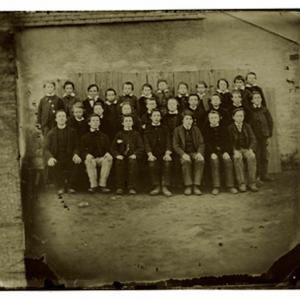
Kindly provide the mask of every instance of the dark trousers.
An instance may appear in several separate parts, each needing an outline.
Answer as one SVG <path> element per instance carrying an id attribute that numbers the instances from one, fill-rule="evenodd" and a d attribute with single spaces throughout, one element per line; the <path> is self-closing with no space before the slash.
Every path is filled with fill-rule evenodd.
<path id="1" fill-rule="evenodd" d="M 260 138 L 262 139 L 257 139 L 256 153 L 257 169 L 257 177 L 264 179 L 268 174 L 268 151 L 267 147 L 268 145 L 267 138 Z"/>
<path id="2" fill-rule="evenodd" d="M 161 158 L 158 158 L 156 155 L 157 159 L 158 160 L 151 162 L 153 161 L 148 161 L 149 172 L 152 186 L 161 186 L 159 185 L 165 186 L 169 186 L 170 184 L 170 178 L 172 163 L 172 161 L 165 161 Z"/>
<path id="3" fill-rule="evenodd" d="M 225 179 L 225 186 L 229 188 L 234 186 L 233 165 L 231 158 L 227 159 L 223 159 L 222 154 L 217 154 L 217 158 L 215 159 L 214 159 L 210 157 L 210 166 L 211 170 L 212 184 L 214 188 L 219 188 L 221 185 L 221 168 L 223 168 Z"/>
<path id="4" fill-rule="evenodd" d="M 204 167 L 204 160 L 196 160 L 195 157 L 196 153 L 193 153 L 189 154 L 191 158 L 191 161 L 186 161 L 182 159 L 181 160 L 182 172 L 184 184 L 186 186 L 196 185 L 199 186 L 201 185 Z"/>
<path id="5" fill-rule="evenodd" d="M 116 159 L 115 162 L 115 166 L 116 186 L 118 188 L 124 188 L 126 184 L 126 180 L 128 189 L 136 189 L 137 185 L 138 171 L 138 164 L 137 159 L 125 158 L 122 160 Z"/>

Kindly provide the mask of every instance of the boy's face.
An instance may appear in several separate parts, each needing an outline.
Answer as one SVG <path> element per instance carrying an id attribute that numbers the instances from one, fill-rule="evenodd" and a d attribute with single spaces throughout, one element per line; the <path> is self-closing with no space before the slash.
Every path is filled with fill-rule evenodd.
<path id="1" fill-rule="evenodd" d="M 56 115 L 56 119 L 57 125 L 63 126 L 64 125 L 65 125 L 67 120 L 66 113 L 62 111 L 63 112 L 58 112 Z"/>
<path id="2" fill-rule="evenodd" d="M 83 116 L 83 109 L 79 107 L 73 107 L 73 113 L 74 117 L 79 119 L 80 118 Z"/>
<path id="3" fill-rule="evenodd" d="M 124 128 L 127 129 L 132 129 L 133 125 L 133 121 L 132 117 L 125 117 L 122 123 Z"/>
<path id="4" fill-rule="evenodd" d="M 244 112 L 242 111 L 238 111 L 233 115 L 233 119 L 236 123 L 241 124 L 243 122 L 244 118 Z"/>
<path id="5" fill-rule="evenodd" d="M 198 105 L 198 98 L 195 96 L 190 96 L 188 102 L 191 108 L 192 107 L 197 107 Z"/>
<path id="6" fill-rule="evenodd" d="M 152 113 L 151 118 L 151 119 L 154 124 L 158 124 L 159 123 L 161 119 L 161 115 L 159 111 L 156 111 Z"/>
<path id="7" fill-rule="evenodd" d="M 215 95 L 211 97 L 211 104 L 216 107 L 218 107 L 221 103 L 220 97 L 216 95 Z"/>
<path id="8" fill-rule="evenodd" d="M 227 88 L 227 83 L 223 80 L 222 79 L 219 83 L 219 89 L 223 91 L 225 91 Z"/>
<path id="9" fill-rule="evenodd" d="M 238 89 L 240 89 L 244 86 L 244 82 L 241 80 L 237 79 L 234 84 L 236 85 L 234 86 Z"/>
<path id="10" fill-rule="evenodd" d="M 220 120 L 220 118 L 218 114 L 216 113 L 210 113 L 208 116 L 209 121 L 210 125 L 217 126 L 219 124 Z"/>
<path id="11" fill-rule="evenodd" d="M 116 98 L 116 96 L 114 92 L 112 91 L 108 91 L 106 94 L 106 98 L 109 102 L 113 102 Z"/>
<path id="12" fill-rule="evenodd" d="M 93 109 L 93 112 L 98 115 L 101 116 L 102 116 L 104 111 L 102 106 L 100 105 L 95 105 Z"/>
<path id="13" fill-rule="evenodd" d="M 204 94 L 206 91 L 206 89 L 204 85 L 202 84 L 198 84 L 196 89 L 197 91 L 197 93 L 202 94 Z"/>
<path id="14" fill-rule="evenodd" d="M 256 76 L 253 74 L 249 74 L 247 77 L 247 82 L 251 84 L 251 85 L 255 84 L 256 80 Z"/>
<path id="15" fill-rule="evenodd" d="M 126 95 L 128 95 L 132 93 L 133 92 L 132 87 L 132 86 L 128 84 L 124 84 L 123 89 L 123 93 Z"/>
<path id="16" fill-rule="evenodd" d="M 72 94 L 74 90 L 72 85 L 71 84 L 67 84 L 65 87 L 65 91 L 67 95 L 68 95 Z"/>
<path id="17" fill-rule="evenodd" d="M 261 95 L 257 94 L 254 94 L 252 99 L 252 103 L 259 106 L 261 105 L 262 101 Z"/>
<path id="18" fill-rule="evenodd" d="M 100 118 L 96 116 L 95 116 L 91 117 L 91 118 L 89 122 L 90 128 L 95 129 L 99 129 L 100 123 Z"/>
<path id="19" fill-rule="evenodd" d="M 177 100 L 175 99 L 170 99 L 167 104 L 168 111 L 173 112 L 177 110 Z"/>
<path id="20" fill-rule="evenodd" d="M 234 93 L 233 92 L 232 97 L 233 104 L 238 105 L 240 105 L 242 100 L 241 97 L 241 95 L 236 93 Z"/>
<path id="21" fill-rule="evenodd" d="M 152 91 L 150 87 L 145 86 L 143 89 L 143 94 L 146 96 L 150 96 L 152 93 Z"/>
<path id="22" fill-rule="evenodd" d="M 121 109 L 121 111 L 123 115 L 130 114 L 132 113 L 132 109 L 130 105 L 128 104 L 124 104 Z"/>
<path id="23" fill-rule="evenodd" d="M 51 83 L 46 83 L 45 86 L 45 91 L 47 94 L 51 94 L 54 93 L 55 89 L 55 86 Z"/>
<path id="24" fill-rule="evenodd" d="M 162 91 L 166 91 L 164 90 L 168 89 L 168 84 L 166 82 L 162 81 L 163 82 L 159 82 L 158 87 L 159 90 Z"/>
<path id="25" fill-rule="evenodd" d="M 147 100 L 146 107 L 149 112 L 153 111 L 157 106 L 157 104 L 155 100 Z"/>
<path id="26" fill-rule="evenodd" d="M 193 120 L 192 116 L 186 115 L 183 117 L 183 126 L 188 127 L 188 128 L 192 126 L 193 122 Z"/>
<path id="27" fill-rule="evenodd" d="M 95 98 L 98 94 L 98 89 L 95 87 L 91 87 L 88 92 L 88 94 L 91 98 Z"/>
<path id="28" fill-rule="evenodd" d="M 181 95 L 186 95 L 188 92 L 187 86 L 184 84 L 180 84 L 178 88 L 178 93 Z"/>

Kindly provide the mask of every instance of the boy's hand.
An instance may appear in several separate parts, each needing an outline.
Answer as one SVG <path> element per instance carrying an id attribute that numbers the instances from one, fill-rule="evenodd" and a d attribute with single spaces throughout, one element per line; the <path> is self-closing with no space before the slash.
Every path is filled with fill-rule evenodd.
<path id="1" fill-rule="evenodd" d="M 158 159 L 151 153 L 149 153 L 148 156 L 148 161 L 154 161 Z"/>
<path id="2" fill-rule="evenodd" d="M 105 152 L 104 158 L 111 159 L 112 159 L 112 158 L 111 154 L 107 152 L 106 154 Z"/>
<path id="3" fill-rule="evenodd" d="M 204 159 L 204 158 L 201 153 L 196 153 L 195 158 L 195 160 L 199 161 L 203 161 Z"/>
<path id="4" fill-rule="evenodd" d="M 163 158 L 164 161 L 172 161 L 172 158 L 170 154 L 168 153 L 166 153 Z"/>
<path id="5" fill-rule="evenodd" d="M 234 158 L 240 158 L 241 156 L 241 155 L 240 151 L 236 150 L 234 150 Z"/>
<path id="6" fill-rule="evenodd" d="M 182 159 L 185 161 L 191 161 L 191 159 L 189 155 L 185 153 L 182 155 Z"/>
<path id="7" fill-rule="evenodd" d="M 55 158 L 51 157 L 48 161 L 48 166 L 51 166 L 52 167 L 56 164 L 57 160 Z"/>
<path id="8" fill-rule="evenodd" d="M 89 154 L 86 155 L 86 160 L 89 160 L 87 161 L 94 159 L 93 155 Z"/>
<path id="9" fill-rule="evenodd" d="M 131 159 L 136 159 L 136 157 L 137 159 L 136 154 L 133 154 L 128 157 Z"/>
<path id="10" fill-rule="evenodd" d="M 75 164 L 80 164 L 82 160 L 81 159 L 77 154 L 74 154 L 73 159 L 72 159 Z"/>
<path id="11" fill-rule="evenodd" d="M 115 157 L 119 160 L 123 160 L 124 157 L 122 155 L 118 155 Z"/>
<path id="12" fill-rule="evenodd" d="M 230 159 L 230 155 L 226 152 L 224 152 L 223 155 L 223 159 L 227 160 Z"/>
<path id="13" fill-rule="evenodd" d="M 211 154 L 211 159 L 217 159 L 219 157 L 214 153 Z"/>

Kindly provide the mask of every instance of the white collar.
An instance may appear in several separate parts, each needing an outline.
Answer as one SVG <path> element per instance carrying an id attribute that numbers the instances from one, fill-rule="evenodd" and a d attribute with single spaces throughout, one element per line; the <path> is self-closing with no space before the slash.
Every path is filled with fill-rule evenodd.
<path id="1" fill-rule="evenodd" d="M 220 126 L 219 122 L 218 124 L 213 126 L 210 124 L 209 124 L 211 128 L 215 128 Z"/>
<path id="2" fill-rule="evenodd" d="M 217 89 L 217 92 L 223 94 L 227 93 L 230 91 L 227 89 L 224 91 L 223 91 L 219 89 Z"/>
<path id="3" fill-rule="evenodd" d="M 188 94 L 183 95 L 181 94 L 176 95 L 180 98 L 184 97 L 188 97 L 190 95 Z"/>
<path id="4" fill-rule="evenodd" d="M 99 128 L 95 129 L 94 128 L 90 128 L 90 132 L 98 132 L 99 130 Z"/>
<path id="5" fill-rule="evenodd" d="M 51 94 L 48 93 L 44 96 L 50 97 L 55 96 L 55 93 L 51 93 Z"/>
<path id="6" fill-rule="evenodd" d="M 243 123 L 239 124 L 235 122 L 233 123 L 237 126 L 235 127 L 239 127 L 238 128 L 243 126 Z"/>
<path id="7" fill-rule="evenodd" d="M 200 98 L 200 99 L 206 95 L 205 91 L 203 94 L 197 93 L 197 94 Z"/>
<path id="8" fill-rule="evenodd" d="M 75 92 L 74 94 L 73 92 L 69 95 L 65 93 L 64 93 L 63 97 L 70 96 L 75 97 Z"/>
<path id="9" fill-rule="evenodd" d="M 177 110 L 173 112 L 168 111 L 168 114 L 173 115 L 178 114 L 178 110 Z"/>
<path id="10" fill-rule="evenodd" d="M 142 93 L 141 97 L 144 97 L 148 99 L 153 97 L 152 93 L 150 96 L 147 96 L 143 94 Z"/>
<path id="11" fill-rule="evenodd" d="M 188 108 L 193 111 L 197 110 L 198 106 L 197 106 L 194 108 L 193 109 L 190 105 Z"/>
<path id="12" fill-rule="evenodd" d="M 161 125 L 160 121 L 158 124 L 154 124 L 152 121 L 151 125 L 155 127 L 157 127 Z"/>
<path id="13" fill-rule="evenodd" d="M 192 127 L 192 124 L 190 128 L 188 128 L 183 125 L 182 125 L 185 130 L 191 130 Z"/>
<path id="14" fill-rule="evenodd" d="M 127 129 L 123 128 L 124 131 L 132 131 L 133 129 L 134 128 Z"/>
<path id="15" fill-rule="evenodd" d="M 253 104 L 253 107 L 256 108 L 261 108 L 262 106 L 263 105 L 259 105 Z"/>
<path id="16" fill-rule="evenodd" d="M 169 92 L 169 89 L 167 89 L 163 91 L 158 89 L 156 92 L 157 93 L 165 93 Z"/>
<path id="17" fill-rule="evenodd" d="M 57 125 L 58 129 L 65 129 L 66 128 L 66 124 L 60 127 Z"/>
<path id="18" fill-rule="evenodd" d="M 133 95 L 133 93 L 127 94 L 123 93 L 123 96 L 126 97 L 127 96 L 132 97 Z"/>
<path id="19" fill-rule="evenodd" d="M 84 119 L 84 117 L 82 117 L 79 119 L 75 117 L 73 118 L 77 121 L 83 121 Z"/>
<path id="20" fill-rule="evenodd" d="M 240 88 L 237 88 L 235 85 L 234 90 L 245 90 L 245 86 L 244 85 Z"/>
<path id="21" fill-rule="evenodd" d="M 220 104 L 218 108 L 215 108 L 212 104 L 212 110 L 219 110 L 220 108 Z"/>
<path id="22" fill-rule="evenodd" d="M 111 102 L 107 100 L 106 99 L 105 104 L 109 105 L 116 104 L 117 104 L 118 100 L 117 102 L 117 99 L 115 100 L 112 102 Z"/>
<path id="23" fill-rule="evenodd" d="M 92 98 L 92 97 L 88 95 L 89 102 L 90 101 L 97 101 L 99 99 L 99 95 L 95 96 L 95 98 Z"/>
<path id="24" fill-rule="evenodd" d="M 237 107 L 242 107 L 243 106 L 241 102 L 239 106 L 238 104 L 238 106 L 233 103 L 232 104 L 233 106 L 239 108 Z"/>

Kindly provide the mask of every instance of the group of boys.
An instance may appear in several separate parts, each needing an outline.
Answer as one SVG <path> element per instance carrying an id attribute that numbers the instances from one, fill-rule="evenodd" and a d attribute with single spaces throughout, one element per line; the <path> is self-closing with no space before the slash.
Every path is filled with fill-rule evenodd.
<path id="1" fill-rule="evenodd" d="M 185 195 L 200 195 L 205 164 L 209 172 L 212 184 L 212 194 L 217 195 L 223 182 L 229 192 L 234 194 L 248 190 L 257 191 L 257 182 L 272 180 L 268 175 L 268 159 L 267 146 L 273 130 L 272 116 L 267 108 L 263 91 L 256 83 L 256 74 L 250 71 L 245 79 L 240 75 L 234 77 L 234 89 L 230 92 L 227 79 L 218 79 L 216 92 L 210 95 L 206 84 L 203 80 L 196 85 L 196 92 L 189 94 L 188 84 L 183 82 L 178 83 L 178 92 L 175 97 L 170 90 L 166 80 L 159 80 L 155 94 L 151 85 L 146 83 L 142 88 L 142 96 L 138 99 L 134 94 L 134 85 L 130 82 L 123 83 L 123 94 L 118 97 L 116 91 L 110 87 L 105 93 L 105 100 L 99 99 L 99 87 L 94 83 L 87 88 L 88 95 L 86 100 L 80 101 L 75 94 L 74 84 L 70 81 L 65 82 L 64 87 L 65 94 L 61 99 L 55 93 L 55 82 L 47 82 L 44 86 L 46 94 L 40 101 L 38 109 L 38 124 L 45 138 L 44 152 L 47 165 L 53 170 L 59 196 L 65 192 L 74 193 L 80 180 L 87 174 L 89 181 L 88 191 L 92 193 L 99 191 L 109 194 L 108 179 L 114 166 L 116 193 L 122 195 L 126 189 L 131 196 L 136 194 L 139 175 L 139 167 L 146 162 L 151 183 L 150 195 L 157 195 L 161 193 L 166 196 L 171 196 L 170 187 L 175 176 L 182 176 Z"/>

